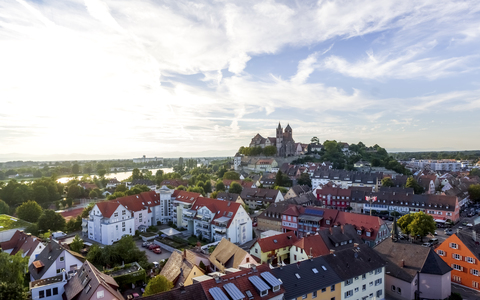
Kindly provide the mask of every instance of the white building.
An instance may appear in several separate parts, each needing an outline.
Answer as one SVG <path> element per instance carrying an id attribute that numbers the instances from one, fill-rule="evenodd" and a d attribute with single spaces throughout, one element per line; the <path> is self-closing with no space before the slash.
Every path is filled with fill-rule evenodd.
<path id="1" fill-rule="evenodd" d="M 45 247 L 38 238 L 28 233 L 24 233 L 22 230 L 17 230 L 9 241 L 7 241 L 0 243 L 0 246 L 3 251 L 11 255 L 15 255 L 18 251 L 22 251 L 22 257 L 28 256 L 29 258 L 28 265 L 32 264 L 35 259 L 41 253 Z"/>
<path id="2" fill-rule="evenodd" d="M 169 188 L 164 185 L 158 190 L 156 192 L 159 199 L 159 205 L 151 207 L 153 216 L 154 214 L 155 224 L 159 221 L 164 224 L 170 222 L 168 221 L 173 221 L 173 202 L 172 197 L 174 190 Z"/>
<path id="3" fill-rule="evenodd" d="M 49 241 L 48 245 L 43 250 L 37 257 L 35 261 L 29 266 L 30 277 L 32 281 L 48 278 L 60 275 L 63 272 L 76 271 L 83 263 L 84 257 L 72 251 L 66 249 L 55 241 Z"/>
<path id="4" fill-rule="evenodd" d="M 220 241 L 223 237 L 233 243 L 242 244 L 252 240 L 252 221 L 245 209 L 238 203 L 207 198 L 198 198 L 193 204 L 191 209 L 183 211 L 183 219 L 187 224 L 187 229 L 192 233 L 198 236 L 200 235 L 209 240 Z"/>
<path id="5" fill-rule="evenodd" d="M 62 272 L 58 275 L 53 277 L 31 281 L 29 285 L 31 295 L 31 299 L 36 300 L 36 299 L 55 300 L 63 300 L 62 296 L 64 292 L 64 287 L 67 282 L 67 276 L 66 272 Z"/>
<path id="6" fill-rule="evenodd" d="M 88 234 L 88 238 L 105 245 L 110 245 L 114 242 L 120 240 L 123 235 L 135 235 L 135 221 L 134 214 L 124 206 L 117 201 L 113 200 L 111 201 L 98 202 L 91 211 L 88 219 L 82 222 L 82 226 L 87 225 Z"/>
<path id="7" fill-rule="evenodd" d="M 191 208 L 193 204 L 202 194 L 192 192 L 188 192 L 179 190 L 175 190 L 171 196 L 172 202 L 173 203 L 172 218 L 173 223 L 178 227 L 187 228 L 191 234 L 193 232 L 193 228 L 188 228 L 188 221 L 183 219 L 185 214 L 189 220 L 193 216 L 194 212 L 188 213 L 186 212 Z"/>
<path id="8" fill-rule="evenodd" d="M 136 163 L 142 163 L 153 162 L 157 162 L 161 164 L 163 164 L 163 158 L 161 157 L 157 157 L 147 158 L 146 155 L 144 155 L 140 158 L 133 158 L 133 162 Z"/>

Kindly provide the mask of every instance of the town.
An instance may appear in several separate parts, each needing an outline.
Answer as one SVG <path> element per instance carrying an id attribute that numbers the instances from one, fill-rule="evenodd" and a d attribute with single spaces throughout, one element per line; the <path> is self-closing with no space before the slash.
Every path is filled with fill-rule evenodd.
<path id="1" fill-rule="evenodd" d="M 33 180 L 24 173 L 52 172 L 49 163 L 35 163 L 28 169 L 4 162 L 1 175 L 6 179 L 0 184 L 1 264 L 2 274 L 1 299 L 205 299 L 212 300 L 269 299 L 463 299 L 480 298 L 479 276 L 480 208 L 480 163 L 478 155 L 473 159 L 395 159 L 379 146 L 367 147 L 363 143 L 353 144 L 326 140 L 322 143 L 314 136 L 308 144 L 295 143 L 290 124 L 284 131 L 279 123 L 275 138 L 264 138 L 258 134 L 231 158 L 179 159 L 167 163 L 167 159 L 142 157 L 126 162 L 63 162 L 71 167 L 72 176 L 64 183 L 54 175 Z M 132 170 L 128 178 L 117 180 L 115 168 Z"/>

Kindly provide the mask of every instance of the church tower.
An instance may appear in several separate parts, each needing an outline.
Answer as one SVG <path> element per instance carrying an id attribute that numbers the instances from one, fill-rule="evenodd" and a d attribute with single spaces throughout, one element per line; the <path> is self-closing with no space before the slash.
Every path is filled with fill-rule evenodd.
<path id="1" fill-rule="evenodd" d="M 277 155 L 281 156 L 282 154 L 283 138 L 283 130 L 281 126 L 280 121 L 276 130 L 276 139 Z"/>
<path id="2" fill-rule="evenodd" d="M 292 130 L 292 129 L 289 124 L 288 124 L 286 128 L 285 127 L 284 139 L 285 143 L 287 141 L 289 141 L 293 139 Z"/>

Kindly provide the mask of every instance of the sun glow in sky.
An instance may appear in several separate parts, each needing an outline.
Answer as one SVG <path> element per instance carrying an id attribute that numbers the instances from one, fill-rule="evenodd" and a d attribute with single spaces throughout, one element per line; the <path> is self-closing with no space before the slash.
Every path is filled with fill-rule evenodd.
<path id="1" fill-rule="evenodd" d="M 3 0 L 0 4 L 0 158 L 28 159 L 58 155 L 71 158 L 159 156 L 166 157 L 232 155 L 255 135 L 272 136 L 279 121 L 285 126 L 290 123 L 296 141 L 307 142 L 313 136 L 352 143 L 378 144 L 390 151 L 421 150 L 457 150 L 480 149 L 480 1 L 368 1 L 214 1 L 76 0 L 48 1 Z"/>

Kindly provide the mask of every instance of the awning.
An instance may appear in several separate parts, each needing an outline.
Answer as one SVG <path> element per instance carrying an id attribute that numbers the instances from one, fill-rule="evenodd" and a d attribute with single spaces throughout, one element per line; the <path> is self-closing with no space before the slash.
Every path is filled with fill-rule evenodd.
<path id="1" fill-rule="evenodd" d="M 319 216 L 303 215 L 298 216 L 299 222 L 304 221 L 309 221 L 318 222 L 324 218 Z"/>
<path id="2" fill-rule="evenodd" d="M 440 223 L 446 223 L 446 220 L 439 219 L 435 219 L 435 222 Z"/>
<path id="3" fill-rule="evenodd" d="M 222 223 L 228 222 L 230 219 L 229 217 L 225 217 L 223 216 L 219 218 L 214 220 L 215 222 Z"/>

